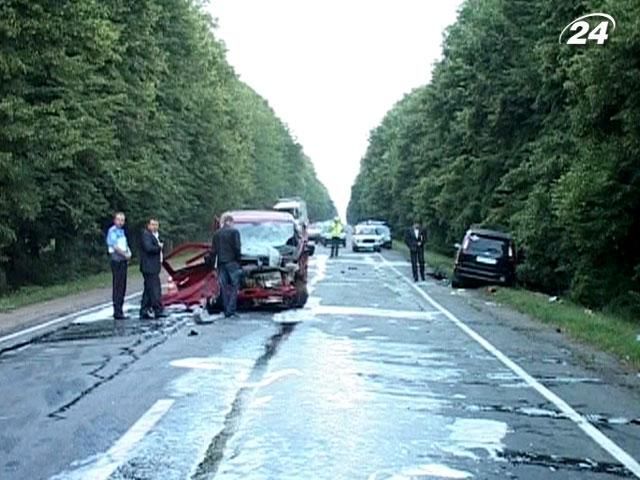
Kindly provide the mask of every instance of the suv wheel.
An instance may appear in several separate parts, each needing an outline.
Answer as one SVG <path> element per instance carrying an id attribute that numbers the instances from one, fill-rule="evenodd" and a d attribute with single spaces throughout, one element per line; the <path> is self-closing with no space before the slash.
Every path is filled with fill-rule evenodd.
<path id="1" fill-rule="evenodd" d="M 462 288 L 466 287 L 464 282 L 458 275 L 454 273 L 452 277 L 451 283 L 451 287 L 454 288 Z"/>

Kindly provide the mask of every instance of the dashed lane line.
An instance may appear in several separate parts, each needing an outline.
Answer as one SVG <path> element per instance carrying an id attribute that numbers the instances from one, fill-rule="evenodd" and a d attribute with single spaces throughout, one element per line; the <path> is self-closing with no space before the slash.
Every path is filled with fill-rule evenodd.
<path id="1" fill-rule="evenodd" d="M 55 476 L 50 480 L 82 480 L 86 479 L 99 480 L 107 480 L 112 474 L 128 457 L 130 452 L 136 445 L 158 422 L 167 412 L 174 403 L 174 399 L 161 399 L 156 402 L 105 454 L 99 456 L 95 462 L 78 469 L 72 472 L 66 472 Z"/>

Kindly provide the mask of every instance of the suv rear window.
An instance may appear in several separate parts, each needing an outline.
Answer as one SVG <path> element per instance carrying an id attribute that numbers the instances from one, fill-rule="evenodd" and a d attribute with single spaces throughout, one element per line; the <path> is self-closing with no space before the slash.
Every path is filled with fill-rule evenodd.
<path id="1" fill-rule="evenodd" d="M 489 256 L 496 258 L 504 256 L 506 252 L 507 248 L 506 242 L 503 240 L 480 236 L 475 234 L 471 234 L 464 239 L 463 249 L 464 253 Z"/>

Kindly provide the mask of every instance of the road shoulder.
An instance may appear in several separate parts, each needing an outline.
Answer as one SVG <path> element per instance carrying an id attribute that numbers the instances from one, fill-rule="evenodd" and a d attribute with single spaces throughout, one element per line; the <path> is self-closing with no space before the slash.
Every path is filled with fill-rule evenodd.
<path id="1" fill-rule="evenodd" d="M 92 309 L 106 308 L 111 300 L 111 288 L 98 288 L 30 305 L 0 314 L 0 350 L 9 348 L 13 345 L 25 342 L 36 336 L 46 333 L 49 329 L 58 328 L 66 322 L 72 321 L 75 316 L 86 313 Z M 134 295 L 142 289 L 142 281 L 138 277 L 129 280 L 127 295 Z"/>

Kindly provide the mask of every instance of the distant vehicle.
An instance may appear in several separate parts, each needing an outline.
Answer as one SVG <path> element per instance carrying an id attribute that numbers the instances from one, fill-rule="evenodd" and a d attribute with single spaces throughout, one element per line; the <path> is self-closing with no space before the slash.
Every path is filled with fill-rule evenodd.
<path id="1" fill-rule="evenodd" d="M 326 228 L 324 222 L 315 222 L 311 223 L 307 229 L 307 233 L 309 241 L 312 241 L 318 243 L 322 243 L 323 232 Z"/>
<path id="2" fill-rule="evenodd" d="M 381 235 L 382 239 L 382 247 L 388 249 L 392 249 L 392 240 L 391 231 L 389 227 L 385 225 L 376 225 L 375 228 L 377 233 Z"/>
<path id="3" fill-rule="evenodd" d="M 366 221 L 359 222 L 358 225 L 368 225 L 375 226 L 377 233 L 381 235 L 383 239 L 382 247 L 384 248 L 391 249 L 393 244 L 391 230 L 389 226 L 386 221 L 380 220 L 364 220 Z"/>
<path id="4" fill-rule="evenodd" d="M 511 235 L 499 231 L 472 227 L 466 233 L 461 244 L 456 244 L 457 252 L 453 270 L 452 287 L 459 288 L 473 282 L 478 282 L 511 286 L 516 282 L 516 248 L 515 243 Z"/>
<path id="5" fill-rule="evenodd" d="M 377 252 L 381 251 L 384 240 L 381 234 L 377 230 L 375 225 L 364 225 L 356 225 L 351 239 L 352 241 L 352 252 L 358 252 L 364 250 L 369 250 Z"/>
<path id="6" fill-rule="evenodd" d="M 330 221 L 323 222 L 324 226 L 322 235 L 320 243 L 325 246 L 330 246 L 332 240 L 331 229 L 333 222 L 332 220 L 328 220 Z M 346 247 L 347 237 L 347 231 L 348 227 L 347 224 L 339 236 L 341 245 L 344 249 Z"/>
<path id="7" fill-rule="evenodd" d="M 367 220 L 363 220 L 358 222 L 357 224 L 368 225 L 384 225 L 388 226 L 388 222 L 384 220 L 368 219 Z"/>
<path id="8" fill-rule="evenodd" d="M 306 230 L 309 224 L 308 212 L 306 202 L 299 197 L 289 197 L 287 198 L 280 198 L 277 203 L 273 206 L 273 210 L 290 213 L 298 224 L 302 230 Z"/>
<path id="9" fill-rule="evenodd" d="M 244 210 L 228 212 L 234 219 L 235 227 L 239 230 L 242 244 L 242 255 L 241 264 L 243 275 L 238 300 L 240 307 L 253 307 L 267 305 L 273 305 L 289 308 L 299 308 L 305 305 L 308 297 L 307 288 L 308 259 L 314 252 L 314 245 L 309 245 L 291 214 L 285 212 Z M 180 246 L 165 258 L 163 265 L 170 276 L 169 289 L 162 298 L 163 305 L 182 304 L 188 307 L 204 303 L 209 313 L 219 312 L 222 308 L 217 275 L 206 259 L 210 252 L 210 244 L 192 243 Z"/>

